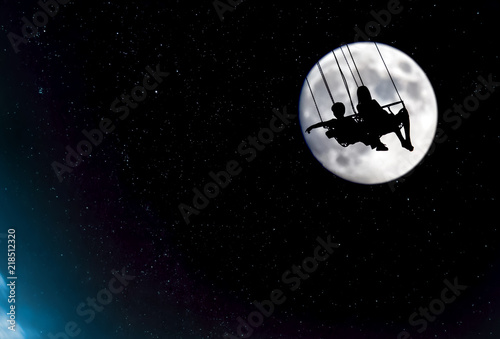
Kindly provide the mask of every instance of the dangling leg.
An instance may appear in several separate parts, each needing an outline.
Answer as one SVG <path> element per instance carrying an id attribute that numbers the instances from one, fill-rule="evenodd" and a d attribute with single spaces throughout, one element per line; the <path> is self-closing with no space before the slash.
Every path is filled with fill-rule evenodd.
<path id="1" fill-rule="evenodd" d="M 374 139 L 374 140 L 376 147 L 376 151 L 387 151 L 388 149 L 386 145 L 381 142 L 380 138 L 376 139 Z"/>
<path id="2" fill-rule="evenodd" d="M 406 141 L 403 137 L 398 125 L 394 128 L 394 132 L 397 136 L 401 143 L 402 147 L 406 147 L 404 146 Z"/>
<path id="3" fill-rule="evenodd" d="M 400 138 L 401 133 L 399 129 L 400 128 L 397 128 L 398 132 L 395 133 L 398 134 L 399 132 L 398 139 L 399 137 L 402 144 L 402 146 L 410 151 L 413 151 L 414 147 L 412 145 L 410 135 L 410 121 L 408 112 L 406 108 L 402 108 L 398 113 L 396 116 L 398 117 L 398 121 L 402 123 L 404 128 L 405 134 L 406 139 L 402 139 L 402 135 Z"/>
<path id="4" fill-rule="evenodd" d="M 394 132 L 397 136 L 401 143 L 402 147 L 405 147 L 406 141 L 403 137 L 399 127 L 400 123 L 399 118 L 397 115 L 387 113 L 383 110 L 384 114 L 380 115 L 378 124 L 374 126 L 377 135 L 383 135 Z M 380 141 L 380 137 L 377 137 L 375 142 L 375 137 L 373 143 L 375 144 L 378 150 L 387 150 L 388 148 Z"/>
<path id="5" fill-rule="evenodd" d="M 396 134 L 400 142 L 402 147 L 408 149 L 409 151 L 413 151 L 413 147 L 409 138 L 410 134 L 409 129 L 409 117 L 407 111 L 403 108 L 396 115 L 392 114 L 388 114 L 382 117 L 382 123 L 379 130 L 381 135 L 387 134 L 392 132 Z M 400 127 L 402 123 L 405 131 L 406 139 L 402 135 Z"/>
<path id="6" fill-rule="evenodd" d="M 381 142 L 378 132 L 377 126 L 370 125 L 372 126 L 369 127 L 367 126 L 368 122 L 363 122 L 363 124 L 358 126 L 359 131 L 363 137 L 362 136 L 362 141 L 365 145 L 369 146 L 373 149 L 375 149 L 378 151 L 387 151 L 388 149 L 386 145 Z"/>
<path id="7" fill-rule="evenodd" d="M 379 137 L 373 136 L 366 136 L 362 141 L 366 146 L 370 146 L 372 149 L 376 149 L 378 151 L 387 151 L 388 149 L 386 145 L 382 143 Z"/>

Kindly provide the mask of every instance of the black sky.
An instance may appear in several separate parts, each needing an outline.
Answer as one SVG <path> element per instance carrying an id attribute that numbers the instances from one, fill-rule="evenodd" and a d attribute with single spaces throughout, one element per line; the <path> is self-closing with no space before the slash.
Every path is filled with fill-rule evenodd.
<path id="1" fill-rule="evenodd" d="M 458 127 L 442 118 L 444 113 L 474 93 L 480 76 L 500 81 L 496 35 L 499 1 L 476 1 L 465 4 L 433 2 L 401 1 L 401 11 L 372 40 L 391 45 L 412 57 L 426 73 L 433 86 L 438 104 L 439 143 L 410 176 L 392 185 L 358 185 L 336 177 L 317 162 L 304 141 L 297 117 L 248 163 L 238 151 L 240 143 L 269 125 L 275 109 L 297 116 L 299 95 L 305 77 L 318 59 L 344 42 L 353 42 L 356 25 L 363 29 L 373 18 L 370 12 L 388 8 L 385 0 L 372 3 L 319 1 L 282 4 L 245 0 L 220 20 L 212 3 L 136 1 L 94 3 L 72 2 L 61 6 L 58 14 L 16 54 L 6 36 L 10 31 L 20 35 L 21 18 L 37 11 L 36 2 L 3 4 L 0 16 L 2 32 L 2 175 L 2 206 L 6 218 L 10 206 L 38 206 L 36 226 L 16 218 L 0 231 L 16 225 L 21 235 L 19 255 L 25 257 L 24 270 L 49 270 L 58 277 L 57 295 L 49 297 L 38 294 L 50 285 L 49 277 L 24 278 L 26 303 L 35 315 L 45 309 L 44 322 L 19 315 L 19 324 L 35 331 L 25 338 L 44 338 L 63 329 L 68 319 L 79 319 L 74 309 L 79 302 L 100 290 L 111 277 L 110 270 L 125 267 L 137 277 L 94 323 L 84 324 L 78 338 L 222 338 L 225 332 L 236 336 L 238 320 L 255 310 L 252 301 L 268 299 L 272 289 L 281 289 L 288 298 L 250 337 L 254 338 L 395 338 L 405 329 L 415 338 L 495 338 L 499 337 L 498 289 L 499 241 L 497 216 L 498 88 Z M 116 121 L 116 127 L 60 184 L 51 165 L 53 161 L 64 162 L 66 144 L 74 148 L 83 137 L 81 130 L 96 128 L 104 116 Z M 242 170 L 187 226 L 179 210 L 179 204 L 192 205 L 193 188 L 203 189 L 211 171 L 220 172 L 234 159 Z M 282 274 L 313 253 L 318 238 L 331 236 L 341 246 L 294 292 L 282 280 Z M 158 65 L 169 74 L 123 121 L 109 108 L 114 99 L 141 83 L 147 68 Z M 408 321 L 409 316 L 440 296 L 445 281 L 456 279 L 468 288 L 420 333 Z"/>

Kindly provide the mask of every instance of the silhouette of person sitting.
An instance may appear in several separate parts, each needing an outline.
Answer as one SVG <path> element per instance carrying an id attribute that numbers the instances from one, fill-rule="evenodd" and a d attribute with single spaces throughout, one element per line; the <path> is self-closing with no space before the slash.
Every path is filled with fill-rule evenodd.
<path id="1" fill-rule="evenodd" d="M 378 137 L 376 138 L 371 137 L 361 125 L 351 118 L 353 116 L 345 116 L 345 106 L 342 102 L 337 102 L 331 108 L 335 118 L 327 121 L 317 123 L 312 125 L 305 130 L 309 134 L 311 130 L 319 127 L 323 127 L 329 129 L 326 133 L 327 137 L 330 138 L 334 137 L 341 145 L 346 146 L 360 141 L 367 145 L 371 146 L 373 148 L 381 148 L 384 146 L 380 141 Z"/>
<path id="2" fill-rule="evenodd" d="M 372 99 L 369 89 L 365 86 L 360 86 L 357 91 L 358 99 L 357 109 L 360 116 L 363 120 L 363 123 L 367 125 L 366 127 L 369 139 L 371 139 L 373 143 L 378 145 L 376 150 L 387 150 L 387 148 L 380 140 L 380 136 L 393 132 L 395 133 L 400 141 L 402 146 L 410 151 L 414 149 L 411 143 L 410 136 L 410 125 L 409 116 L 406 108 L 402 108 L 396 115 L 389 113 L 382 108 L 376 100 Z M 402 136 L 400 129 L 400 123 L 404 127 L 406 139 Z"/>
<path id="3" fill-rule="evenodd" d="M 313 129 L 320 127 L 324 127 L 329 129 L 342 130 L 350 129 L 350 125 L 349 120 L 344 117 L 345 112 L 345 108 L 344 103 L 338 102 L 333 105 L 331 109 L 335 117 L 336 118 L 326 121 L 317 123 L 307 128 L 306 131 L 308 134 Z"/>

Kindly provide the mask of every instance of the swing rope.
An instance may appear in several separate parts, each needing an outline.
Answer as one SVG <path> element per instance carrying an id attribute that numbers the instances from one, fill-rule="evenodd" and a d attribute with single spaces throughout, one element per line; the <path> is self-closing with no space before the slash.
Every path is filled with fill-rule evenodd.
<path id="1" fill-rule="evenodd" d="M 318 114 L 321 122 L 323 122 L 320 112 L 318 107 L 314 96 L 308 80 L 306 76 L 306 80 L 312 97 Z"/>
<path id="2" fill-rule="evenodd" d="M 348 86 L 346 79 L 341 68 L 337 58 L 333 50 L 332 52 L 334 56 L 342 78 L 348 94 L 352 108 L 354 113 L 357 114 L 356 110 L 355 110 Z"/>
<path id="3" fill-rule="evenodd" d="M 340 48 L 342 53 L 347 64 L 352 76 L 357 87 L 359 87 L 358 83 L 355 77 L 350 65 L 342 48 L 341 46 Z"/>
<path id="4" fill-rule="evenodd" d="M 332 95 L 324 74 L 320 64 L 321 63 L 317 62 L 317 65 L 321 75 L 324 83 L 327 89 L 329 95 L 331 99 L 333 104 L 335 103 L 335 102 Z"/>
<path id="5" fill-rule="evenodd" d="M 404 108 L 404 103 L 397 88 L 393 79 L 391 75 L 383 57 L 376 42 L 374 42 L 375 45 L 382 60 L 390 78 L 393 85 L 400 100 Z"/>
<path id="6" fill-rule="evenodd" d="M 358 69 L 352 54 L 350 49 L 349 46 L 350 45 L 346 45 L 350 55 L 355 67 L 361 82 L 362 86 L 364 86 L 364 84 L 360 74 L 359 69 Z"/>

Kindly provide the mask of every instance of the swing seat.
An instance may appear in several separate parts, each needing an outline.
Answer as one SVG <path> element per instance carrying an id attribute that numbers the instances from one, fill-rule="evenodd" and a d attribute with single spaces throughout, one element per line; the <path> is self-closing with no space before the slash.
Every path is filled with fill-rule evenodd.
<path id="1" fill-rule="evenodd" d="M 358 141 L 354 141 L 346 140 L 338 135 L 334 129 L 331 129 L 325 132 L 326 136 L 330 139 L 335 138 L 335 139 L 342 147 L 346 147 Z"/>
<path id="2" fill-rule="evenodd" d="M 359 116 L 355 115 L 350 115 L 352 116 L 345 117 L 343 128 L 333 128 L 329 129 L 325 132 L 326 136 L 330 139 L 334 138 L 341 146 L 346 147 L 352 144 L 362 141 L 362 135 L 364 132 L 363 126 Z"/>

